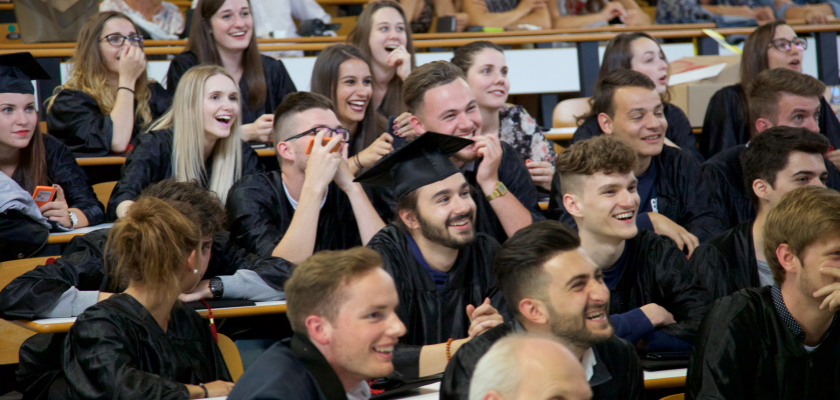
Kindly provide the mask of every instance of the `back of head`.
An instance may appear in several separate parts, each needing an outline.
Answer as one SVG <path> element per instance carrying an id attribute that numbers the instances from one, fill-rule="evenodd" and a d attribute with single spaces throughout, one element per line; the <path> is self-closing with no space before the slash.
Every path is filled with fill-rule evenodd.
<path id="1" fill-rule="evenodd" d="M 547 299 L 546 289 L 550 281 L 543 268 L 544 264 L 560 252 L 571 251 L 580 247 L 580 238 L 576 232 L 564 224 L 558 221 L 547 220 L 532 224 L 518 231 L 502 245 L 494 260 L 493 272 L 497 282 L 497 286 L 501 290 L 508 306 L 515 315 L 519 314 L 519 302 L 525 298 L 531 298 L 543 300 Z"/>
<path id="2" fill-rule="evenodd" d="M 282 103 L 275 109 L 274 116 L 274 124 L 271 138 L 275 145 L 286 140 L 290 137 L 302 133 L 293 131 L 294 127 L 289 124 L 290 120 L 296 115 L 311 109 L 321 109 L 334 110 L 334 104 L 330 99 L 323 95 L 311 92 L 299 91 L 288 95 L 284 98 Z"/>
<path id="3" fill-rule="evenodd" d="M 592 110 L 590 115 L 595 116 L 604 113 L 613 119 L 615 112 L 614 103 L 613 99 L 616 91 L 620 88 L 625 87 L 635 87 L 644 88 L 653 91 L 656 87 L 649 77 L 639 72 L 628 69 L 619 68 L 610 72 L 602 79 L 597 82 L 593 95 L 592 102 Z"/>
<path id="4" fill-rule="evenodd" d="M 585 176 L 590 176 L 598 172 L 606 174 L 618 173 L 623 174 L 633 172 L 637 162 L 637 154 L 633 147 L 619 139 L 609 135 L 601 135 L 575 143 L 559 154 L 555 164 L 561 182 L 562 194 L 572 194 L 581 195 L 583 190 L 583 180 Z"/>
<path id="5" fill-rule="evenodd" d="M 105 251 L 105 268 L 111 277 L 115 277 L 113 290 L 117 291 L 122 287 L 126 287 L 129 281 L 140 284 L 155 297 L 165 296 L 180 292 L 177 279 L 178 271 L 184 268 L 186 260 L 192 251 L 197 250 L 202 237 L 199 225 L 194 222 L 198 217 L 189 204 L 179 201 L 165 200 L 144 196 L 139 198 L 129 209 L 125 217 L 118 220 L 110 230 Z"/>
<path id="6" fill-rule="evenodd" d="M 222 62 L 213 34 L 211 19 L 220 10 L 227 0 L 201 0 L 193 14 L 189 36 L 184 51 L 194 53 L 200 64 L 209 63 L 221 66 Z M 242 79 L 248 88 L 249 98 L 241 103 L 253 110 L 258 110 L 264 106 L 267 94 L 265 76 L 261 55 L 257 45 L 256 32 L 252 24 L 250 43 L 242 55 L 243 71 Z M 247 5 L 250 7 L 250 0 Z"/>
<path id="7" fill-rule="evenodd" d="M 746 88 L 749 111 L 751 132 L 752 136 L 757 135 L 756 128 L 756 122 L 760 117 L 771 121 L 774 125 L 778 125 L 779 103 L 783 94 L 787 93 L 794 96 L 819 98 L 824 94 L 825 84 L 814 77 L 784 68 L 777 68 L 761 71 Z"/>
<path id="8" fill-rule="evenodd" d="M 455 49 L 451 63 L 458 67 L 462 70 L 465 76 L 473 64 L 475 55 L 479 52 L 485 49 L 492 49 L 497 51 L 500 53 L 504 53 L 503 49 L 499 46 L 489 41 L 475 41 Z"/>
<path id="9" fill-rule="evenodd" d="M 759 201 L 752 187 L 754 181 L 760 179 L 768 182 L 771 186 L 775 185 L 776 175 L 787 166 L 790 155 L 796 151 L 809 154 L 822 155 L 829 150 L 830 144 L 827 138 L 821 134 L 813 132 L 805 128 L 786 127 L 781 126 L 771 128 L 752 139 L 747 147 L 741 155 L 741 164 L 743 171 L 743 180 L 754 206 L 758 209 Z"/>
<path id="10" fill-rule="evenodd" d="M 776 283 L 781 285 L 785 279 L 785 272 L 776 255 L 777 248 L 782 244 L 788 244 L 793 254 L 801 260 L 807 247 L 821 240 L 837 238 L 840 232 L 840 193 L 828 188 L 812 186 L 805 186 L 787 193 L 768 215 L 765 226 L 764 235 L 765 239 L 763 251 Z"/>
<path id="11" fill-rule="evenodd" d="M 171 178 L 152 184 L 144 189 L 139 196 L 148 196 L 163 200 L 169 200 L 187 203 L 192 206 L 200 225 L 202 237 L 208 237 L 222 230 L 225 223 L 225 211 L 217 194 L 213 191 L 201 186 L 197 180 L 181 182 Z"/>
<path id="12" fill-rule="evenodd" d="M 443 86 L 451 83 L 458 79 L 464 79 L 464 72 L 452 63 L 445 61 L 433 61 L 412 70 L 405 82 L 403 96 L 404 101 L 409 112 L 415 115 L 422 106 L 426 92 L 437 87 Z"/>
<path id="13" fill-rule="evenodd" d="M 769 68 L 767 53 L 770 47 L 769 45 L 772 41 L 777 27 L 781 25 L 786 25 L 785 20 L 775 20 L 775 21 L 762 25 L 755 29 L 748 37 L 744 43 L 743 52 L 741 57 L 740 74 L 740 82 L 746 88 L 759 73 Z"/>
<path id="14" fill-rule="evenodd" d="M 295 268 L 293 275 L 285 284 L 285 289 L 287 300 L 287 315 L 294 332 L 308 336 L 306 322 L 307 316 L 316 315 L 334 321 L 337 316 L 339 308 L 343 301 L 344 286 L 349 284 L 372 269 L 379 268 L 383 265 L 380 255 L 375 251 L 365 247 L 356 247 L 349 250 L 339 251 L 321 251 L 312 256 Z"/>

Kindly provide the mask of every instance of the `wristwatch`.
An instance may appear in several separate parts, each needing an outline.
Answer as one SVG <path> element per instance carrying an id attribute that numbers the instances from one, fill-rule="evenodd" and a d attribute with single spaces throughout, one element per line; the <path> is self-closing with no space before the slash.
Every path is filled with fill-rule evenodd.
<path id="1" fill-rule="evenodd" d="M 68 211 L 69 217 L 71 221 L 71 227 L 75 229 L 78 223 L 78 218 L 75 212 L 71 211 Z"/>
<path id="2" fill-rule="evenodd" d="M 496 184 L 495 189 L 492 193 L 486 196 L 487 201 L 491 201 L 495 199 L 508 193 L 508 189 L 506 187 L 502 182 L 498 181 Z"/>
<path id="3" fill-rule="evenodd" d="M 218 277 L 213 277 L 215 278 L 210 279 L 209 284 L 210 290 L 212 295 L 214 299 L 221 299 L 224 292 L 224 288 L 222 280 Z"/>

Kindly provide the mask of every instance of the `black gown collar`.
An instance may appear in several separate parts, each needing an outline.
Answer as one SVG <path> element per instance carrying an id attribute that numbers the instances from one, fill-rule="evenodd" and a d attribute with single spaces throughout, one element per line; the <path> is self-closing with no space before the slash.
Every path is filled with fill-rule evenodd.
<path id="1" fill-rule="evenodd" d="M 325 397 L 330 400 L 347 400 L 347 395 L 341 382 L 335 371 L 316 347 L 305 337 L 295 332 L 291 339 L 290 348 L 295 355 L 304 365 L 308 371 L 312 374 Z"/>

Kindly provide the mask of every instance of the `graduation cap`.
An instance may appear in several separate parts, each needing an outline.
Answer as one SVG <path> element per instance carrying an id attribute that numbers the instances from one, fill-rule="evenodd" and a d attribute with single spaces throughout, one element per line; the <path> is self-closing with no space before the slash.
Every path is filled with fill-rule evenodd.
<path id="1" fill-rule="evenodd" d="M 375 185 L 394 186 L 394 195 L 398 199 L 419 188 L 445 179 L 461 171 L 451 161 L 449 157 L 464 148 L 474 143 L 472 140 L 431 132 L 427 132 L 381 159 L 369 169 L 355 179 L 355 181 Z"/>
<path id="2" fill-rule="evenodd" d="M 51 79 L 50 75 L 44 70 L 31 53 L 27 52 L 0 55 L 0 93 L 9 93 L 34 94 L 34 88 L 30 80 L 38 80 Z"/>

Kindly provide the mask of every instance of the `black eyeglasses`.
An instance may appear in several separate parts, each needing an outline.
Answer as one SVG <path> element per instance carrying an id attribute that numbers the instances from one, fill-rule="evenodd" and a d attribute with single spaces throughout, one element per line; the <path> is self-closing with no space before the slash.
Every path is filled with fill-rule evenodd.
<path id="1" fill-rule="evenodd" d="M 796 38 L 792 40 L 784 39 L 782 38 L 773 40 L 770 45 L 771 45 L 781 52 L 786 52 L 790 51 L 793 46 L 798 50 L 803 51 L 807 49 L 807 42 L 800 38 Z"/>
<path id="2" fill-rule="evenodd" d="M 117 47 L 122 46 L 127 39 L 131 45 L 136 46 L 143 46 L 143 36 L 138 34 L 132 34 L 127 36 L 123 36 L 119 34 L 112 34 L 107 36 L 99 41 L 107 41 L 111 45 Z"/>
<path id="3" fill-rule="evenodd" d="M 323 136 L 326 137 L 324 138 L 337 136 L 341 136 L 343 143 L 347 141 L 349 137 L 349 130 L 342 128 L 338 128 L 334 129 L 322 126 L 313 128 L 299 134 L 293 136 L 285 140 L 286 142 L 303 137 L 309 135 L 315 135 L 320 130 L 326 130 L 329 132 Z"/>

